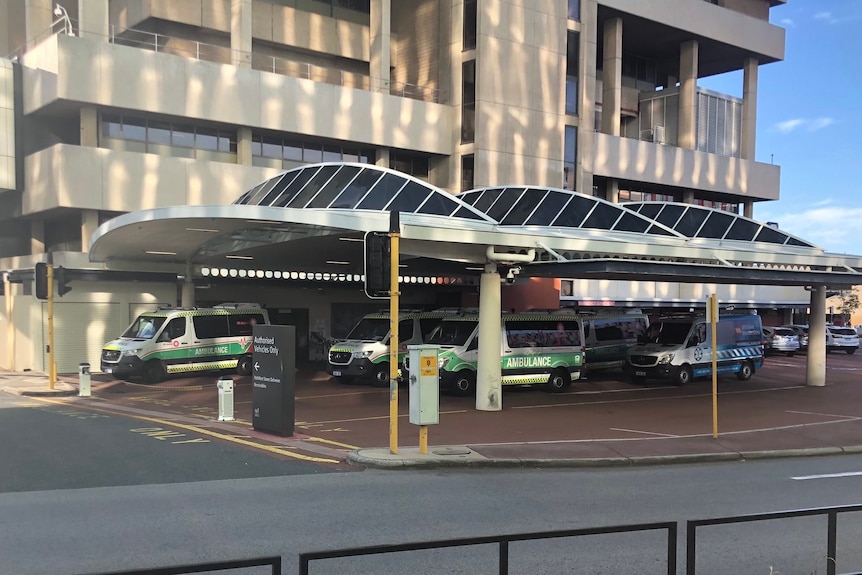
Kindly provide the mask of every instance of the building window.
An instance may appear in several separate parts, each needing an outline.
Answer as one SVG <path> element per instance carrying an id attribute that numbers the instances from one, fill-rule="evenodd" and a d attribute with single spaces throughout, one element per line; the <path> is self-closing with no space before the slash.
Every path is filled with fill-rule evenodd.
<path id="1" fill-rule="evenodd" d="M 252 133 L 252 164 L 259 167 L 273 167 L 285 169 L 290 169 L 311 163 L 328 162 L 337 162 L 372 163 L 376 152 L 368 147 L 364 149 L 345 146 L 338 142 L 324 144 L 318 141 L 305 141 L 275 134 Z"/>
<path id="2" fill-rule="evenodd" d="M 567 36 L 566 82 L 565 103 L 565 114 L 578 115 L 578 91 L 579 53 L 579 33 L 572 31 L 568 31 Z"/>
<path id="3" fill-rule="evenodd" d="M 462 157 L 461 168 L 461 193 L 472 189 L 475 187 L 474 174 L 474 155 L 470 154 Z"/>
<path id="4" fill-rule="evenodd" d="M 672 195 L 663 194 L 620 189 L 619 192 L 619 202 L 674 202 L 675 200 Z"/>
<path id="5" fill-rule="evenodd" d="M 102 147 L 147 153 L 166 154 L 181 157 L 189 157 L 205 160 L 236 162 L 236 131 L 161 120 L 151 120 L 111 114 L 103 114 L 101 118 L 101 136 L 100 143 Z"/>
<path id="6" fill-rule="evenodd" d="M 622 60 L 622 75 L 621 82 L 623 86 L 634 88 L 644 91 L 654 91 L 657 85 L 657 65 L 655 60 L 650 59 L 630 54 L 624 54 Z"/>
<path id="7" fill-rule="evenodd" d="M 464 0 L 463 28 L 463 50 L 471 50 L 476 48 L 477 36 L 477 0 Z"/>
<path id="8" fill-rule="evenodd" d="M 314 0 L 314 4 L 317 8 L 316 11 L 328 16 L 335 16 L 335 9 L 344 9 L 370 14 L 370 0 Z M 275 4 L 294 6 L 294 2 L 287 3 L 276 1 Z"/>
<path id="9" fill-rule="evenodd" d="M 575 180 L 577 151 L 577 128 L 572 126 L 565 126 L 564 157 L 563 184 L 563 189 L 576 190 Z"/>
<path id="10" fill-rule="evenodd" d="M 567 15 L 568 19 L 579 20 L 580 18 L 580 0 L 568 0 L 567 5 Z"/>
<path id="11" fill-rule="evenodd" d="M 401 152 L 395 153 L 390 151 L 390 168 L 426 181 L 428 180 L 430 169 L 430 156 L 413 154 Z"/>
<path id="12" fill-rule="evenodd" d="M 470 143 L 474 142 L 475 134 L 475 102 L 476 94 L 475 59 L 462 63 L 462 103 L 461 126 L 461 143 Z"/>

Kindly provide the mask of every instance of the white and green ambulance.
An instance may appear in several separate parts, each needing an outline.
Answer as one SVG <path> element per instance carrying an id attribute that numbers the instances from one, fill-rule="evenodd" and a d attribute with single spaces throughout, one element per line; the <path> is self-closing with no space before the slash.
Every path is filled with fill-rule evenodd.
<path id="1" fill-rule="evenodd" d="M 525 313 L 503 315 L 500 353 L 502 385 L 523 385 L 546 384 L 548 389 L 554 392 L 562 392 L 569 388 L 573 380 L 579 379 L 585 366 L 585 354 L 581 333 L 582 328 L 578 317 L 550 314 Z M 478 353 L 479 324 L 477 315 L 464 315 L 445 318 L 424 343 L 441 346 L 438 352 L 440 383 L 441 389 L 460 395 L 475 394 Z"/>
<path id="2" fill-rule="evenodd" d="M 254 324 L 269 325 L 268 312 L 256 304 L 223 304 L 214 307 L 197 309 L 163 308 L 139 315 L 119 338 L 104 345 L 100 365 L 101 371 L 120 379 L 139 377 L 149 383 L 157 383 L 164 380 L 168 374 L 234 369 L 241 375 L 251 374 Z"/>

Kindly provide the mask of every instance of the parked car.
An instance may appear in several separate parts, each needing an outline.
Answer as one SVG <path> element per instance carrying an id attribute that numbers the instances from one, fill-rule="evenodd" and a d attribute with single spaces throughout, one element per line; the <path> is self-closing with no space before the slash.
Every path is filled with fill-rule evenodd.
<path id="1" fill-rule="evenodd" d="M 855 329 L 849 327 L 839 326 L 827 326 L 826 337 L 827 352 L 832 351 L 843 351 L 849 354 L 854 354 L 859 347 L 860 339 Z"/>
<path id="2" fill-rule="evenodd" d="M 789 329 L 794 332 L 797 336 L 799 340 L 799 346 L 800 351 L 807 351 L 808 347 L 808 325 L 803 325 L 795 324 L 793 325 L 785 325 L 780 327 Z"/>
<path id="3" fill-rule="evenodd" d="M 774 353 L 784 353 L 788 356 L 792 357 L 800 348 L 798 336 L 790 329 L 782 327 L 764 327 L 763 330 L 765 336 L 764 351 L 764 355 L 768 355 Z"/>

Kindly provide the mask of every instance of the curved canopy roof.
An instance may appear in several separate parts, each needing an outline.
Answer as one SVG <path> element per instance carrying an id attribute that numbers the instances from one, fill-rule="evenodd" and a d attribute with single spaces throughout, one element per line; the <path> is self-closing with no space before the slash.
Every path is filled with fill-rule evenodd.
<path id="1" fill-rule="evenodd" d="M 304 269 L 309 271 L 363 273 L 362 238 L 367 231 L 388 231 L 391 211 L 400 213 L 400 250 L 404 274 L 473 275 L 487 262 L 489 247 L 506 266 L 503 254 L 515 252 L 511 265 L 533 250 L 536 260 L 524 266 L 520 276 L 628 278 L 679 281 L 791 285 L 862 284 L 862 257 L 828 254 L 811 243 L 754 220 L 710 208 L 686 204 L 652 202 L 620 204 L 562 189 L 519 185 L 482 188 L 454 195 L 403 173 L 369 164 L 321 163 L 291 169 L 257 184 L 228 206 L 176 206 L 124 214 L 102 225 L 91 239 L 90 258 L 115 268 L 174 270 L 184 274 L 190 265 L 255 269 Z"/>

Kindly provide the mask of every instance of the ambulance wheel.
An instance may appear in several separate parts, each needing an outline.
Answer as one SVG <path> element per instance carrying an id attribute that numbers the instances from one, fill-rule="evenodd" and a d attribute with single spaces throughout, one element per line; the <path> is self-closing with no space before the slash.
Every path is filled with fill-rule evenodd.
<path id="1" fill-rule="evenodd" d="M 466 396 L 475 395 L 476 387 L 476 377 L 474 373 L 469 371 L 465 371 L 458 374 L 452 385 L 453 394 L 460 396 Z"/>
<path id="2" fill-rule="evenodd" d="M 674 381 L 674 384 L 678 386 L 683 386 L 691 382 L 692 378 L 692 371 L 691 367 L 687 365 L 682 365 L 679 369 L 676 374 Z"/>
<path id="3" fill-rule="evenodd" d="M 246 376 L 251 374 L 252 370 L 253 359 L 251 355 L 245 355 L 239 358 L 236 370 L 239 375 Z"/>
<path id="4" fill-rule="evenodd" d="M 554 393 L 560 393 L 566 391 L 571 385 L 571 377 L 569 372 L 562 368 L 558 368 L 553 370 L 549 378 L 547 385 L 548 390 Z"/>
<path id="5" fill-rule="evenodd" d="M 746 381 L 750 379 L 753 375 L 754 371 L 752 364 L 748 361 L 743 361 L 740 366 L 739 370 L 737 373 L 737 378 L 742 381 Z"/>
<path id="6" fill-rule="evenodd" d="M 389 387 L 390 383 L 390 375 L 389 362 L 376 365 L 373 377 L 373 385 L 376 387 Z"/>
<path id="7" fill-rule="evenodd" d="M 150 360 L 144 365 L 142 374 L 145 382 L 154 384 L 164 381 L 167 375 L 164 365 L 160 360 Z"/>

